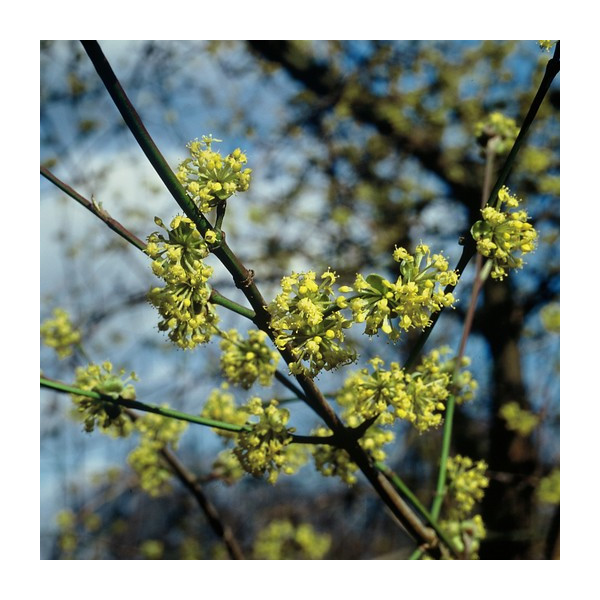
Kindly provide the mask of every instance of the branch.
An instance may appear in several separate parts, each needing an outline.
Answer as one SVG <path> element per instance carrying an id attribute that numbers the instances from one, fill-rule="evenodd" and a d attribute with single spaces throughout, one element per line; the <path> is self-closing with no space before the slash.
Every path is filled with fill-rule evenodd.
<path id="1" fill-rule="evenodd" d="M 108 227 L 114 231 L 124 239 L 142 251 L 146 249 L 146 243 L 141 240 L 117 221 L 110 216 L 105 209 L 95 202 L 91 202 L 82 196 L 72 188 L 62 181 L 47 169 L 43 166 L 40 166 L 40 173 L 44 177 L 103 221 Z"/>
<path id="2" fill-rule="evenodd" d="M 88 397 L 96 400 L 107 401 L 125 408 L 135 409 L 160 415 L 164 417 L 171 418 L 227 431 L 235 432 L 246 431 L 251 431 L 251 427 L 246 425 L 242 426 L 205 418 L 154 405 L 144 403 L 134 400 L 129 400 L 121 398 L 114 398 L 98 392 L 89 390 L 85 390 L 54 380 L 40 377 L 40 383 L 41 387 L 49 388 L 62 393 L 68 393 Z"/>
<path id="3" fill-rule="evenodd" d="M 43 166 L 40 166 L 40 173 L 60 189 L 66 193 L 104 222 L 108 227 L 117 233 L 124 239 L 143 252 L 145 251 L 147 245 L 119 222 L 109 216 L 106 210 L 102 208 L 99 204 L 89 201 Z M 255 318 L 255 313 L 251 310 L 222 295 L 219 291 L 213 288 L 209 300 L 214 304 L 220 305 L 251 320 Z"/>
<path id="4" fill-rule="evenodd" d="M 373 467 L 371 458 L 359 445 L 356 439 L 349 434 L 312 379 L 305 375 L 295 375 L 306 397 L 306 402 L 344 442 L 344 447 L 352 459 L 366 476 L 375 490 L 412 537 L 422 543 L 430 543 L 436 538 L 435 533 L 424 526 L 384 476 Z M 211 227 L 209 223 L 186 193 L 145 128 L 141 120 L 117 79 L 97 42 L 85 40 L 82 44 L 114 102 L 141 148 L 176 201 L 203 234 Z M 274 340 L 274 333 L 270 327 L 270 317 L 266 303 L 254 281 L 253 273 L 244 266 L 227 244 L 223 231 L 222 244 L 212 251 L 231 274 L 236 285 L 244 294 L 255 312 L 254 323 Z M 291 344 L 279 351 L 287 364 L 295 361 Z"/>
<path id="5" fill-rule="evenodd" d="M 559 54 L 560 50 L 560 43 L 558 41 L 553 58 L 548 62 L 542 81 L 526 115 L 517 137 L 510 152 L 505 161 L 492 190 L 487 199 L 486 205 L 492 204 L 495 200 L 499 190 L 505 183 L 532 124 L 545 96 L 560 68 Z M 416 361 L 431 332 L 443 310 L 442 306 L 442 310 L 433 316 L 430 324 L 422 333 L 405 364 L 405 368 L 410 368 Z M 470 227 L 463 237 L 465 246 L 456 268 L 460 277 L 471 259 L 476 252 L 476 246 L 470 232 Z M 445 292 L 450 292 L 455 288 L 447 285 Z"/>
<path id="6" fill-rule="evenodd" d="M 188 470 L 173 452 L 164 446 L 159 452 L 166 463 L 173 473 L 195 498 L 213 530 L 223 541 L 232 559 L 240 560 L 245 558 L 242 551 L 230 527 L 223 522 L 215 506 L 208 500 L 198 479 L 192 472 Z M 130 410 L 126 409 L 125 411 L 130 419 L 134 422 L 138 419 L 137 415 Z"/>
<path id="7" fill-rule="evenodd" d="M 201 417 L 159 406 L 126 399 L 120 397 L 116 398 L 91 390 L 85 390 L 56 380 L 40 377 L 40 386 L 59 392 L 73 394 L 88 397 L 100 401 L 107 401 L 127 409 L 135 409 L 160 415 L 167 418 L 171 418 L 213 428 L 236 433 L 243 431 L 249 432 L 253 430 L 251 425 L 239 425 Z M 321 437 L 290 434 L 291 443 L 308 444 L 328 444 L 337 445 L 338 441 L 335 436 Z"/>

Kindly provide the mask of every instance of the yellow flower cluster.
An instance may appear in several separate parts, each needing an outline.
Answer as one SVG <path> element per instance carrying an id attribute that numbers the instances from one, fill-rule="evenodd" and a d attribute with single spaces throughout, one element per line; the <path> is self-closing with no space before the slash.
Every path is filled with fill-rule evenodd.
<path id="1" fill-rule="evenodd" d="M 560 333 L 560 304 L 557 302 L 551 302 L 543 307 L 540 312 L 540 316 L 544 327 L 548 332 L 555 333 Z"/>
<path id="2" fill-rule="evenodd" d="M 540 421 L 540 417 L 525 409 L 522 409 L 516 401 L 512 401 L 503 405 L 500 409 L 499 414 L 506 422 L 506 428 L 517 433 L 521 436 L 525 437 L 531 434 L 533 430 L 537 427 Z"/>
<path id="3" fill-rule="evenodd" d="M 440 425 L 452 382 L 454 360 L 442 361 L 442 355 L 448 352 L 448 348 L 431 351 L 431 353 L 423 358 L 419 366 L 411 373 L 407 373 L 395 362 L 390 363 L 389 369 L 384 369 L 384 361 L 377 356 L 369 361 L 372 370 L 365 368 L 350 374 L 336 398 L 338 403 L 346 408 L 349 414 L 357 414 L 364 420 L 380 415 L 380 424 L 390 424 L 397 418 L 406 420 L 421 432 Z M 462 370 L 457 376 L 454 388 L 457 399 L 463 401 L 472 399 L 477 385 L 470 372 Z M 462 365 L 468 364 L 468 359 L 463 359 Z"/>
<path id="4" fill-rule="evenodd" d="M 97 427 L 105 432 L 117 436 L 125 437 L 130 433 L 133 427 L 131 421 L 123 412 L 122 407 L 108 400 L 99 400 L 80 395 L 72 394 L 72 399 L 75 406 L 74 414 L 79 419 L 83 421 L 85 432 L 91 432 Z M 134 372 L 124 380 L 125 370 L 121 369 L 117 374 L 112 372 L 112 364 L 107 361 L 100 365 L 91 364 L 86 367 L 78 367 L 76 371 L 75 386 L 83 390 L 94 391 L 114 399 L 120 398 L 134 401 L 136 395 L 134 387 L 127 382 L 138 379 Z"/>
<path id="5" fill-rule="evenodd" d="M 256 477 L 260 477 L 267 473 L 269 483 L 275 484 L 280 471 L 290 475 L 294 472 L 298 466 L 289 464 L 286 459 L 286 447 L 291 441 L 291 434 L 295 429 L 286 427 L 289 417 L 289 412 L 285 409 L 279 409 L 277 401 L 273 400 L 268 406 L 264 408 L 260 398 L 255 397 L 250 399 L 246 406 L 249 414 L 259 419 L 257 423 L 248 419 L 247 424 L 253 428 L 250 432 L 242 431 L 237 435 L 234 453 L 244 470 Z"/>
<path id="6" fill-rule="evenodd" d="M 556 44 L 556 41 L 546 40 L 539 40 L 538 43 L 541 49 L 546 50 L 544 51 L 550 52 L 551 48 Z"/>
<path id="7" fill-rule="evenodd" d="M 538 499 L 540 502 L 552 504 L 560 504 L 560 468 L 555 468 L 548 476 L 542 478 L 536 491 Z"/>
<path id="8" fill-rule="evenodd" d="M 75 513 L 69 509 L 63 509 L 56 516 L 56 521 L 59 529 L 58 544 L 61 554 L 61 558 L 66 559 L 74 558 L 73 557 L 79 542 L 77 531 L 77 519 Z"/>
<path id="9" fill-rule="evenodd" d="M 464 559 L 474 560 L 479 558 L 478 554 L 481 540 L 485 539 L 486 535 L 486 530 L 481 515 L 474 515 L 472 518 L 464 520 L 441 520 L 440 525 L 441 529 L 445 532 L 454 547 Z"/>
<path id="10" fill-rule="evenodd" d="M 262 386 L 270 387 L 279 359 L 279 353 L 275 350 L 269 348 L 266 342 L 268 335 L 262 330 L 248 330 L 248 339 L 244 340 L 237 330 L 233 329 L 224 334 L 220 345 L 222 352 L 220 363 L 223 374 L 228 381 L 245 389 L 249 389 L 257 379 Z"/>
<path id="11" fill-rule="evenodd" d="M 485 148 L 491 140 L 492 150 L 497 154 L 504 154 L 510 151 L 519 132 L 519 130 L 514 119 L 505 116 L 499 112 L 493 112 L 485 119 L 475 124 L 475 134 L 480 144 Z"/>
<path id="12" fill-rule="evenodd" d="M 216 389 L 212 390 L 207 399 L 201 413 L 201 417 L 237 425 L 245 425 L 248 416 L 248 412 L 246 408 L 237 406 L 233 394 L 226 392 L 227 384 L 222 384 L 221 389 Z M 213 431 L 224 438 L 228 439 L 236 437 L 237 433 L 214 428 Z"/>
<path id="13" fill-rule="evenodd" d="M 212 149 L 212 143 L 221 141 L 208 136 L 203 136 L 201 140 L 190 141 L 187 146 L 192 156 L 180 163 L 176 176 L 194 202 L 202 212 L 208 212 L 237 192 L 243 192 L 249 188 L 251 169 L 243 169 L 243 165 L 247 163 L 247 156 L 238 148 L 224 158 L 217 152 Z"/>
<path id="14" fill-rule="evenodd" d="M 129 455 L 127 460 L 139 477 L 140 486 L 151 496 L 156 497 L 164 494 L 170 491 L 169 481 L 172 477 L 172 473 L 165 464 L 160 452 L 169 445 L 176 449 L 181 435 L 187 427 L 187 423 L 180 420 L 163 417 L 159 415 L 149 413 L 137 419 L 135 425 L 141 436 L 140 443 Z M 164 409 L 169 406 L 163 405 Z"/>
<path id="15" fill-rule="evenodd" d="M 158 560 L 162 558 L 165 550 L 164 546 L 164 542 L 157 540 L 146 540 L 140 544 L 140 552 L 144 559 L 149 560 Z"/>
<path id="16" fill-rule="evenodd" d="M 347 364 L 355 360 L 357 354 L 354 350 L 343 347 L 345 329 L 351 326 L 352 322 L 343 317 L 339 310 L 340 306 L 333 299 L 334 294 L 333 285 L 336 279 L 336 274 L 329 270 L 322 274 L 317 284 L 315 272 L 295 273 L 282 279 L 281 283 L 282 291 L 268 307 L 272 316 L 271 326 L 276 333 L 275 342 L 280 349 L 290 343 L 296 360 L 287 366 L 293 374 L 304 373 L 314 376 L 323 369 L 330 370 L 343 364 Z"/>
<path id="17" fill-rule="evenodd" d="M 450 504 L 448 514 L 451 520 L 465 520 L 475 507 L 475 503 L 481 501 L 484 495 L 484 489 L 489 486 L 489 481 L 485 474 L 488 465 L 482 460 L 475 463 L 471 458 L 458 455 L 447 459 L 447 499 Z"/>
<path id="18" fill-rule="evenodd" d="M 55 308 L 53 311 L 54 319 L 48 319 L 42 323 L 40 330 L 41 336 L 45 344 L 56 351 L 60 360 L 71 355 L 73 346 L 79 343 L 81 339 L 80 332 L 74 328 L 66 311 L 60 308 Z"/>
<path id="19" fill-rule="evenodd" d="M 258 533 L 254 546 L 253 558 L 260 560 L 320 560 L 326 555 L 331 545 L 331 536 L 318 534 L 310 524 L 302 524 L 295 526 L 290 520 L 275 520 Z"/>
<path id="20" fill-rule="evenodd" d="M 172 221 L 168 230 L 160 218 L 155 219 L 156 224 L 167 231 L 168 239 L 158 233 L 154 233 L 149 236 L 146 252 L 153 260 L 152 267 L 154 273 L 165 281 L 166 285 L 162 288 L 156 287 L 149 292 L 148 299 L 158 310 L 163 320 L 158 323 L 159 330 L 168 331 L 169 338 L 181 348 L 190 349 L 199 344 L 208 342 L 215 331 L 218 316 L 213 305 L 209 302 L 210 292 L 207 282 L 214 270 L 201 261 L 210 253 L 206 241 L 189 218 L 177 216 Z"/>
<path id="21" fill-rule="evenodd" d="M 487 206 L 481 210 L 483 220 L 477 221 L 473 226 L 471 230 L 472 235 L 477 244 L 477 250 L 484 256 L 492 259 L 492 278 L 502 280 L 507 274 L 507 269 L 520 268 L 524 265 L 522 258 L 514 256 L 517 251 L 522 255 L 532 252 L 535 248 L 537 233 L 533 227 L 528 221 L 528 216 L 526 210 L 510 211 L 503 211 L 503 203 L 508 208 L 518 208 L 520 201 L 516 197 L 511 195 L 508 189 L 505 185 L 500 189 L 495 206 Z"/>
<path id="22" fill-rule="evenodd" d="M 374 335 L 381 330 L 393 340 L 400 338 L 400 330 L 408 330 L 414 327 L 423 329 L 429 324 L 431 314 L 439 311 L 444 307 L 452 306 L 455 300 L 451 293 L 444 293 L 443 286 L 456 285 L 458 277 L 456 272 L 448 269 L 448 260 L 441 254 L 431 255 L 429 247 L 424 244 L 419 244 L 414 255 L 409 254 L 405 248 L 396 248 L 393 255 L 394 260 L 400 263 L 399 275 L 395 283 L 388 280 L 377 274 L 372 274 L 364 278 L 361 274 L 357 274 L 353 287 L 341 287 L 340 291 L 345 293 L 354 291 L 355 295 L 349 302 L 356 323 L 366 322 L 365 334 Z M 338 303 L 343 303 L 345 299 L 338 299 Z"/>
<path id="23" fill-rule="evenodd" d="M 357 481 L 356 473 L 359 467 L 352 460 L 349 454 L 344 449 L 328 444 L 312 446 L 312 452 L 315 463 L 315 468 L 325 476 L 336 476 L 349 485 L 354 485 Z M 393 432 L 387 431 L 376 425 L 372 425 L 359 440 L 359 445 L 368 452 L 374 461 L 384 461 L 387 455 L 382 447 L 395 439 Z M 364 421 L 357 415 L 344 414 L 343 416 L 350 427 L 355 427 Z M 319 427 L 312 432 L 313 436 L 328 437 L 333 433 L 329 428 Z"/>

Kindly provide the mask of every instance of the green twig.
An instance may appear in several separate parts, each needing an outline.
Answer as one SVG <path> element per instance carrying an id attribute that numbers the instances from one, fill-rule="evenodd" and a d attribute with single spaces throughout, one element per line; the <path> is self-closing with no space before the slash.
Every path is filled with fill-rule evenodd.
<path id="1" fill-rule="evenodd" d="M 440 515 L 441 509 L 445 495 L 446 483 L 447 462 L 449 456 L 454 412 L 456 400 L 454 395 L 449 395 L 446 407 L 443 430 L 441 456 L 435 495 L 432 505 L 431 513 L 434 519 L 438 520 Z"/>
<path id="2" fill-rule="evenodd" d="M 131 409 L 135 409 L 160 415 L 166 417 L 189 422 L 196 424 L 233 432 L 252 431 L 252 427 L 245 425 L 237 425 L 192 415 L 171 409 L 144 403 L 134 400 L 129 400 L 121 398 L 114 398 L 98 392 L 89 390 L 85 390 L 57 381 L 40 377 L 40 383 L 41 387 L 52 389 L 56 391 L 83 396 L 98 400 L 108 401 L 120 406 Z"/>
<path id="3" fill-rule="evenodd" d="M 135 409 L 160 415 L 167 418 L 171 418 L 209 427 L 236 433 L 252 431 L 252 425 L 238 425 L 192 415 L 171 409 L 144 403 L 138 401 L 112 397 L 95 391 L 85 390 L 56 380 L 40 377 L 40 385 L 45 388 L 52 389 L 59 392 L 88 397 L 96 400 L 107 401 L 128 409 Z M 337 444 L 337 439 L 334 435 L 325 437 L 297 435 L 291 434 L 292 443 L 305 444 Z"/>
<path id="4" fill-rule="evenodd" d="M 224 296 L 214 288 L 212 288 L 209 300 L 210 302 L 224 307 L 253 321 L 256 315 L 254 311 L 235 302 Z"/>
<path id="5" fill-rule="evenodd" d="M 181 208 L 198 226 L 202 234 L 212 228 L 207 220 L 187 194 L 174 173 L 154 142 L 123 89 L 100 47 L 97 41 L 82 41 L 83 46 L 107 90 L 130 130 L 148 159 L 167 188 Z"/>

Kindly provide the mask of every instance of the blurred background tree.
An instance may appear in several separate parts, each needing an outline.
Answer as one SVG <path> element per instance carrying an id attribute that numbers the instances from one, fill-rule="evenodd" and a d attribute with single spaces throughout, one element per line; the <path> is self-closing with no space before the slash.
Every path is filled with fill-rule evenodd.
<path id="1" fill-rule="evenodd" d="M 282 276 L 293 270 L 333 268 L 348 285 L 357 272 L 393 273 L 392 251 L 396 245 L 412 248 L 422 240 L 455 262 L 460 254 L 459 239 L 478 218 L 485 162 L 479 143 L 486 137 L 480 124 L 496 111 L 520 123 L 536 91 L 550 56 L 533 41 L 391 41 L 113 42 L 100 44 L 154 139 L 174 168 L 186 156 L 185 143 L 210 132 L 222 141 L 225 153 L 239 145 L 248 155 L 254 178 L 249 191 L 231 202 L 225 226 L 231 246 L 256 273 L 257 282 L 271 300 Z M 476 402 L 457 411 L 452 451 L 488 461 L 491 482 L 481 508 L 488 535 L 480 551 L 481 559 L 557 558 L 559 512 L 557 495 L 537 493 L 559 463 L 558 320 L 559 268 L 559 87 L 556 79 L 507 184 L 524 200 L 541 240 L 524 270 L 485 285 L 466 352 L 480 386 Z M 83 345 L 96 362 L 107 359 L 139 374 L 138 398 L 198 413 L 211 390 L 219 385 L 218 343 L 190 352 L 175 351 L 156 329 L 156 315 L 144 298 L 154 279 L 145 258 L 44 180 L 41 195 L 41 271 L 42 319 L 56 306 L 68 307 L 82 333 Z M 66 418 L 69 400 L 44 391 L 42 405 L 42 558 L 220 558 L 225 549 L 184 489 L 174 483 L 167 498 L 150 498 L 140 491 L 125 459 L 134 442 L 85 435 Z M 153 217 L 171 218 L 177 209 L 128 132 L 78 41 L 41 43 L 41 162 L 84 195 L 95 200 L 142 239 L 154 230 Z M 247 476 L 232 486 L 216 476 L 212 464 L 222 444 L 205 428 L 190 428 L 182 439 L 179 455 L 201 481 L 249 556 L 259 532 L 276 519 L 308 524 L 332 537 L 325 558 L 406 558 L 414 548 L 403 532 L 389 527 L 389 518 L 362 480 L 354 487 L 320 477 L 311 465 L 273 487 Z M 440 446 L 440 432 L 420 436 L 401 426 L 388 462 L 427 504 L 432 498 Z M 457 287 L 458 307 L 443 314 L 425 350 L 445 342 L 456 350 L 470 295 L 472 264 Z M 363 361 L 378 353 L 387 361 L 405 359 L 411 347 L 410 336 L 395 347 L 378 338 L 355 337 Z M 73 367 L 84 359 L 76 355 L 60 363 L 43 347 L 42 368 L 47 375 L 71 382 Z M 226 272 L 216 266 L 215 287 L 243 304 Z M 334 392 L 345 378 L 343 370 L 320 375 L 318 382 L 325 392 Z M 298 430 L 305 433 L 315 422 L 311 412 L 296 403 L 293 408 Z M 244 332 L 245 322 L 230 314 L 223 322 Z M 270 393 L 274 397 L 290 396 L 279 383 Z M 235 391 L 242 400 L 265 390 Z"/>

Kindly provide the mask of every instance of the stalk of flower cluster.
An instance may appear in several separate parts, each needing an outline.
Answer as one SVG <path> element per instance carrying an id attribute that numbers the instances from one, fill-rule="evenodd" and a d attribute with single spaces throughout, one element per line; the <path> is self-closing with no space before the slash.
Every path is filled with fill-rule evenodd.
<path id="1" fill-rule="evenodd" d="M 82 41 L 84 48 L 113 100 L 138 143 L 174 198 L 190 219 L 192 219 L 202 234 L 211 228 L 210 224 L 191 200 L 160 152 L 125 93 L 97 42 L 93 41 Z M 345 448 L 376 491 L 413 538 L 421 542 L 430 543 L 437 537 L 433 531 L 425 527 L 388 481 L 385 476 L 374 468 L 368 456 L 358 443 L 355 437 L 349 434 L 312 379 L 304 374 L 298 374 L 296 377 L 305 394 L 307 403 L 345 443 Z M 212 251 L 231 274 L 237 287 L 241 289 L 255 311 L 254 323 L 274 340 L 274 334 L 270 327 L 270 315 L 265 301 L 253 280 L 253 272 L 245 268 L 227 244 L 223 232 L 221 244 Z M 287 365 L 295 360 L 290 344 L 280 351 Z"/>
<path id="2" fill-rule="evenodd" d="M 446 477 L 446 467 L 449 454 L 453 422 L 453 417 L 456 400 L 454 395 L 451 395 L 448 400 L 443 428 L 443 438 L 439 474 L 431 512 L 435 520 L 439 519 L 441 508 L 443 502 Z M 463 328 L 456 359 L 453 380 L 456 379 L 465 350 L 467 341 L 470 334 L 478 298 L 484 281 L 482 277 L 482 269 L 483 257 L 479 252 L 477 255 L 472 293 Z M 489 196 L 489 192 L 493 170 L 495 154 L 491 139 L 486 146 L 486 163 L 481 202 L 483 208 Z"/>

